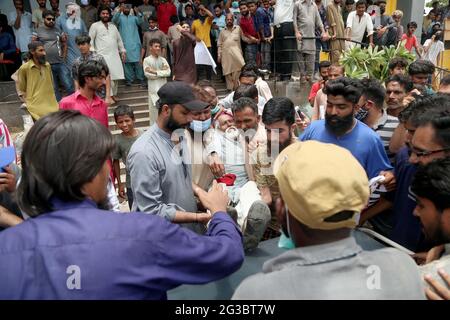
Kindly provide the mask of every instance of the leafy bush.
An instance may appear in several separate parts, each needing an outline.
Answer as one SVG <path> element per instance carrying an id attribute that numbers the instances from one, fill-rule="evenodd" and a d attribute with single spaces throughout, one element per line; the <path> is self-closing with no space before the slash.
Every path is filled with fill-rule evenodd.
<path id="1" fill-rule="evenodd" d="M 401 57 L 406 59 L 410 63 L 415 60 L 415 56 L 404 47 L 404 42 L 401 42 L 396 46 L 385 47 L 381 49 L 377 46 L 373 48 L 369 46 L 368 48 L 362 48 L 358 46 L 355 46 L 344 51 L 340 59 L 340 63 L 344 66 L 346 76 L 359 79 L 368 78 L 374 78 L 383 82 L 389 75 L 388 65 L 390 60 L 396 57 Z"/>

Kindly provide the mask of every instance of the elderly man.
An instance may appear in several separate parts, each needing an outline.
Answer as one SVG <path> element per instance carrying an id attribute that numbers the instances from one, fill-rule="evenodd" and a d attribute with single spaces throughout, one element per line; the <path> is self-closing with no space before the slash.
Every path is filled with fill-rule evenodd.
<path id="1" fill-rule="evenodd" d="M 218 62 L 222 64 L 222 71 L 225 76 L 227 87 L 228 90 L 232 91 L 236 90 L 239 84 L 239 75 L 241 70 L 245 63 L 241 46 L 241 39 L 246 39 L 241 30 L 240 26 L 234 24 L 234 18 L 233 14 L 229 13 L 226 16 L 226 26 L 220 33 L 218 41 Z"/>
<path id="2" fill-rule="evenodd" d="M 392 248 L 386 248 L 373 251 L 365 251 L 356 243 L 351 231 L 358 223 L 359 213 L 366 205 L 369 195 L 368 180 L 364 170 L 355 158 L 346 150 L 338 146 L 312 141 L 291 144 L 281 153 L 274 164 L 274 171 L 280 187 L 281 197 L 276 204 L 277 216 L 283 231 L 296 247 L 264 263 L 263 271 L 244 280 L 235 291 L 232 299 L 410 299 L 424 299 L 423 287 L 418 270 L 413 260 L 407 255 Z M 393 266 L 402 265 L 401 273 Z"/>

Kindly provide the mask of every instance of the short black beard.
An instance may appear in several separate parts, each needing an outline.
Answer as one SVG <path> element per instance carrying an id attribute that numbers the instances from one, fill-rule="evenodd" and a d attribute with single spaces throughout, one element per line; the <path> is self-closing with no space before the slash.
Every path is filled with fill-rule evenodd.
<path id="1" fill-rule="evenodd" d="M 354 118 L 353 113 L 351 113 L 347 116 L 343 117 L 339 117 L 336 115 L 330 116 L 326 114 L 325 117 L 325 125 L 327 129 L 337 136 L 341 136 L 348 132 L 351 128 L 353 124 Z M 335 119 L 338 121 L 334 123 L 330 120 L 334 120 Z"/>
<path id="2" fill-rule="evenodd" d="M 292 143 L 292 138 L 290 138 L 283 143 L 279 143 L 278 149 L 278 153 L 280 153 L 287 147 Z M 267 143 L 267 154 L 270 158 L 272 150 L 271 147 L 271 143 L 269 140 Z"/>
<path id="3" fill-rule="evenodd" d="M 46 61 L 46 56 L 39 56 L 41 57 L 37 57 L 36 59 L 41 65 L 45 65 Z"/>
<path id="4" fill-rule="evenodd" d="M 175 120 L 172 116 L 172 114 L 171 113 L 167 122 L 166 127 L 170 132 L 173 132 L 178 129 L 183 129 L 184 127 L 182 126 L 177 122 Z"/>

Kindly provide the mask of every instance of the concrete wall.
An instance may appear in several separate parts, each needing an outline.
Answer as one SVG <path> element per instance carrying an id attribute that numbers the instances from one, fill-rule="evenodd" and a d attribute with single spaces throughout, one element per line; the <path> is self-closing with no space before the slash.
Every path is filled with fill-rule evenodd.
<path id="1" fill-rule="evenodd" d="M 415 21 L 418 25 L 418 27 L 415 34 L 419 41 L 420 41 L 422 29 L 422 25 L 424 16 L 424 12 L 425 0 L 397 0 L 397 9 L 403 11 L 404 15 L 402 20 L 402 24 L 404 27 L 406 33 L 406 27 L 407 23 L 411 21 Z"/>
<path id="2" fill-rule="evenodd" d="M 0 0 L 0 12 L 7 15 L 11 12 L 15 11 L 13 0 Z M 35 0 L 23 0 L 24 2 L 25 8 L 28 12 L 30 10 L 29 8 L 33 9 L 38 7 L 37 1 Z M 65 5 L 70 2 L 76 2 L 73 0 L 60 0 L 60 12 L 64 12 Z M 50 4 L 48 0 L 47 3 L 47 8 L 50 9 Z"/>

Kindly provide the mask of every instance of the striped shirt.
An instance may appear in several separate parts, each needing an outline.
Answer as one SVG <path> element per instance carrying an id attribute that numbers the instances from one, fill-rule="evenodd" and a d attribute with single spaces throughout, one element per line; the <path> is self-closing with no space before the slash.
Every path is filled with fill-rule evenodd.
<path id="1" fill-rule="evenodd" d="M 378 121 L 373 128 L 375 132 L 379 135 L 382 141 L 385 150 L 391 164 L 394 165 L 395 159 L 396 154 L 391 152 L 389 149 L 389 144 L 392 136 L 399 123 L 398 118 L 391 116 L 387 114 L 386 110 L 383 109 L 383 113 L 381 117 Z M 370 196 L 369 202 L 369 206 L 375 204 L 379 199 L 382 193 L 386 191 L 381 191 L 378 187 Z"/>
<path id="2" fill-rule="evenodd" d="M 0 147 L 7 147 L 14 146 L 13 143 L 13 141 L 10 134 L 8 129 L 6 125 L 3 121 L 4 120 L 0 119 Z"/>

